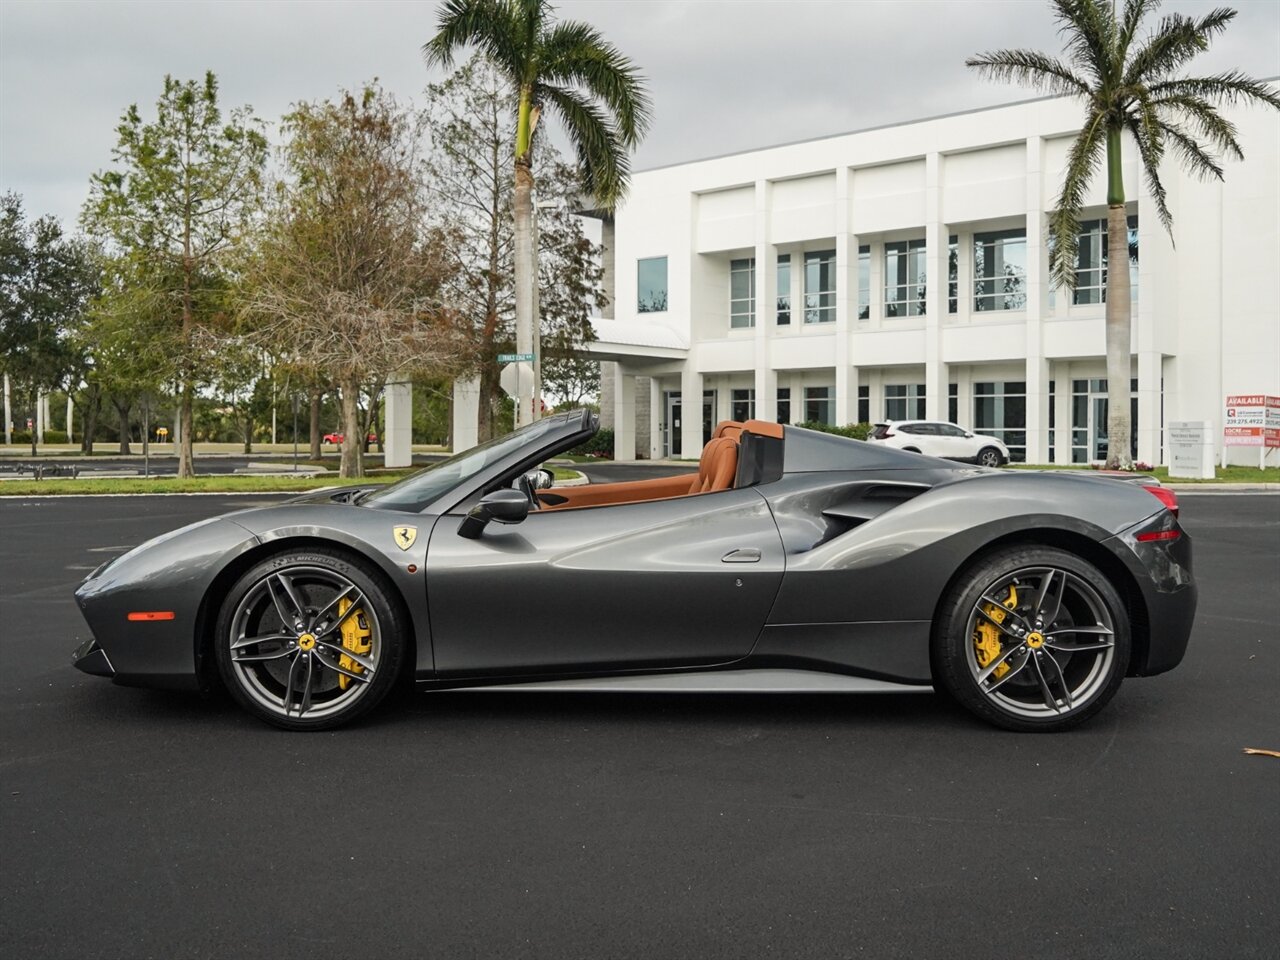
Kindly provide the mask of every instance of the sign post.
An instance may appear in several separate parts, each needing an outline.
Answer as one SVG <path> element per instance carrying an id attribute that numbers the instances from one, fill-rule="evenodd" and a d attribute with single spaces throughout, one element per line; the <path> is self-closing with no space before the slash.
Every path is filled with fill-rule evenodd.
<path id="1" fill-rule="evenodd" d="M 1226 397 L 1223 436 L 1222 465 L 1226 466 L 1228 446 L 1258 447 L 1259 452 L 1259 469 L 1264 468 L 1267 454 L 1272 449 L 1280 448 L 1280 397 L 1260 394 L 1246 395 L 1230 395 Z"/>
<path id="2" fill-rule="evenodd" d="M 536 387 L 534 364 L 535 357 L 533 353 L 498 354 L 497 361 L 504 365 L 500 375 L 500 386 L 520 407 L 525 394 L 520 391 L 525 383 Z M 538 397 L 532 397 L 529 423 L 538 418 L 534 413 L 539 404 Z M 522 421 L 518 415 L 516 419 L 517 427 Z"/>

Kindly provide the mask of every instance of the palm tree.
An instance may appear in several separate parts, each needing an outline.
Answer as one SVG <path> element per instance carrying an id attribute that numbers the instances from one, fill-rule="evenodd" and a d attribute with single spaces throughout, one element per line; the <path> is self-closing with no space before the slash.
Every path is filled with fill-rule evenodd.
<path id="1" fill-rule="evenodd" d="M 591 25 L 575 21 L 554 22 L 552 5 L 546 0 L 446 0 L 440 8 L 436 34 L 422 49 L 428 65 L 451 66 L 455 53 L 467 46 L 477 47 L 504 74 L 516 96 L 514 176 L 516 352 L 532 354 L 535 301 L 536 254 L 533 244 L 533 145 L 541 113 L 549 107 L 562 121 L 576 154 L 584 190 L 606 209 L 612 209 L 625 193 L 629 177 L 629 153 L 640 141 L 650 120 L 650 102 L 637 68 Z M 528 422 L 534 415 L 529 397 L 523 397 L 517 411 L 517 424 Z"/>
<path id="2" fill-rule="evenodd" d="M 1050 0 L 1065 44 L 1065 60 L 1027 49 L 999 50 L 966 59 L 966 65 L 995 80 L 1027 84 L 1052 95 L 1077 96 L 1085 105 L 1084 124 L 1071 149 L 1057 209 L 1050 219 L 1050 274 L 1054 283 L 1068 290 L 1075 288 L 1080 212 L 1089 183 L 1106 152 L 1108 249 L 1115 260 L 1128 248 L 1122 161 L 1123 134 L 1127 131 L 1135 144 L 1157 215 L 1172 239 L 1172 220 L 1160 174 L 1160 165 L 1167 151 L 1194 177 L 1223 179 L 1222 158 L 1244 159 L 1235 127 L 1217 111 L 1220 106 L 1257 102 L 1280 108 L 1280 99 L 1270 85 L 1235 70 L 1206 77 L 1184 77 L 1183 68 L 1218 36 L 1236 16 L 1236 10 L 1221 7 L 1198 19 L 1178 14 L 1165 15 L 1142 40 L 1137 36 L 1145 18 L 1159 6 L 1159 0 L 1124 0 L 1122 14 L 1116 14 L 1116 0 Z M 1106 324 L 1108 403 L 1108 468 L 1131 469 L 1129 406 L 1131 317 L 1128 269 L 1114 268 L 1106 272 Z"/>

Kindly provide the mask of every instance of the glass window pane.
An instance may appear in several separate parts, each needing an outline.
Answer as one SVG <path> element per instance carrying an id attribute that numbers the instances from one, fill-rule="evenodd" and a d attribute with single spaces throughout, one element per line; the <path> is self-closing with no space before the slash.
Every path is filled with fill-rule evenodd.
<path id="1" fill-rule="evenodd" d="M 667 256 L 643 259 L 637 261 L 637 312 L 666 312 L 668 303 L 668 265 Z"/>

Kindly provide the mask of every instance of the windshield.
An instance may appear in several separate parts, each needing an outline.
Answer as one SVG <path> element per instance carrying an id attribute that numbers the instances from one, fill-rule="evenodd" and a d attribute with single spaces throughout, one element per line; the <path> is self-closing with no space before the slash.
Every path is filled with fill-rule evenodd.
<path id="1" fill-rule="evenodd" d="M 364 503 L 376 503 L 385 507 L 410 507 L 418 509 L 436 500 L 485 467 L 502 459 L 524 446 L 536 446 L 539 440 L 551 431 L 564 425 L 566 418 L 562 415 L 544 418 L 506 435 L 483 443 L 430 466 L 396 483 L 373 492 L 362 499 Z"/>

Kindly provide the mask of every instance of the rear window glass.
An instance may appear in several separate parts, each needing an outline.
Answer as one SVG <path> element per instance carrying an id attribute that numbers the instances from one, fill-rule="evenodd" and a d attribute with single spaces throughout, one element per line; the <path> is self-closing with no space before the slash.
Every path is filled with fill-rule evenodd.
<path id="1" fill-rule="evenodd" d="M 874 429 L 871 435 L 874 439 L 883 439 L 890 435 L 890 429 L 888 425 L 884 424 L 877 424 Z"/>

